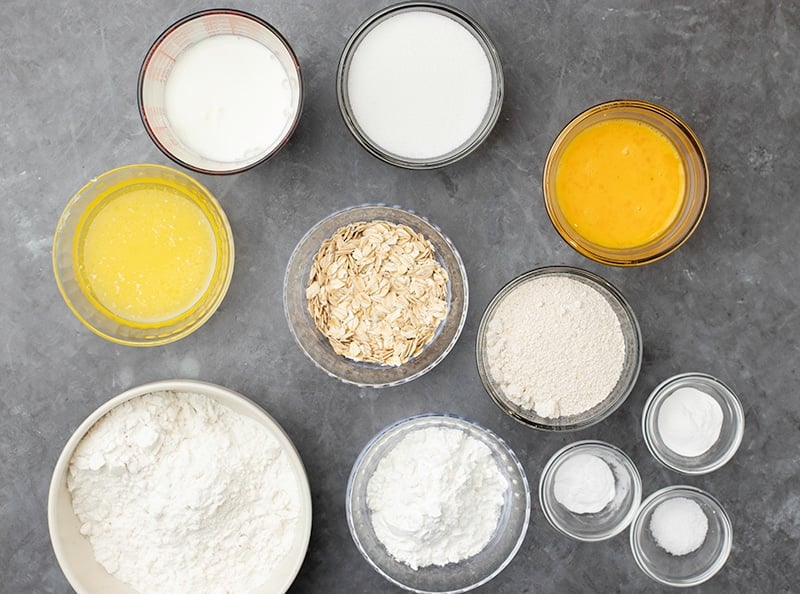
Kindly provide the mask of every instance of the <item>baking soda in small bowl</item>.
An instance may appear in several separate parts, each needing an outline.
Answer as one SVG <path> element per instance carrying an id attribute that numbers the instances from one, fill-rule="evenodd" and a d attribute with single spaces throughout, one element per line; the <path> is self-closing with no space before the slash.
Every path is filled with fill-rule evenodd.
<path id="1" fill-rule="evenodd" d="M 580 514 L 601 512 L 616 497 L 616 491 L 614 474 L 608 464 L 600 457 L 590 454 L 578 454 L 562 462 L 555 474 L 554 493 L 556 500 L 572 512 Z"/>
<path id="2" fill-rule="evenodd" d="M 631 459 L 620 449 L 610 444 L 595 440 L 584 440 L 565 445 L 551 457 L 542 471 L 539 487 L 539 500 L 544 515 L 553 528 L 567 536 L 585 542 L 596 542 L 611 538 L 626 528 L 635 515 L 641 500 L 641 478 Z"/>
<path id="3" fill-rule="evenodd" d="M 679 455 L 689 457 L 700 456 L 709 450 L 719 438 L 723 421 L 723 412 L 721 407 L 710 394 L 690 386 L 677 389 L 668 396 L 660 407 L 657 420 L 659 432 L 666 446 Z"/>

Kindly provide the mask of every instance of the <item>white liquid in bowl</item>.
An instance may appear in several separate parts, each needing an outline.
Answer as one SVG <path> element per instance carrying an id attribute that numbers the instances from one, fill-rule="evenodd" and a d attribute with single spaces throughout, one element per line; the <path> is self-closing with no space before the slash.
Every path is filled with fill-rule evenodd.
<path id="1" fill-rule="evenodd" d="M 278 58 L 264 45 L 246 37 L 225 34 L 211 37 L 194 44 L 178 56 L 165 84 L 165 107 L 168 120 L 176 135 L 190 150 L 208 159 L 231 163 L 251 160 L 264 154 L 282 140 L 293 119 L 296 109 L 289 76 Z"/>
<path id="2" fill-rule="evenodd" d="M 368 33 L 357 47 L 352 58 L 346 83 L 352 114 L 364 134 L 385 151 L 409 159 L 431 159 L 451 153 L 464 145 L 481 126 L 489 108 L 492 92 L 492 76 L 489 59 L 484 49 L 473 34 L 461 24 L 449 17 L 425 10 L 416 10 L 399 13 L 381 22 Z"/>

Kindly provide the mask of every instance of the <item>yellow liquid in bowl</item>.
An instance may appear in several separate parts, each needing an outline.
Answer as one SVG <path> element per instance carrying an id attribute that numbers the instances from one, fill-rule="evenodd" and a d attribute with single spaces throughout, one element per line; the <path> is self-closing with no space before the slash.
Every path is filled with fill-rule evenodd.
<path id="1" fill-rule="evenodd" d="M 565 219 L 572 229 L 587 240 L 607 248 L 628 248 L 641 246 L 657 238 L 669 229 L 681 210 L 685 195 L 685 168 L 676 147 L 663 133 L 646 123 L 630 119 L 610 119 L 592 125 L 577 134 L 564 149 L 556 173 L 556 197 Z"/>
<path id="2" fill-rule="evenodd" d="M 192 309 L 206 292 L 214 274 L 217 256 L 217 243 L 213 227 L 203 209 L 177 186 L 169 182 L 133 180 L 116 188 L 102 196 L 87 211 L 75 244 L 78 283 L 85 294 L 109 313 L 125 322 L 146 326 L 173 320 Z"/>

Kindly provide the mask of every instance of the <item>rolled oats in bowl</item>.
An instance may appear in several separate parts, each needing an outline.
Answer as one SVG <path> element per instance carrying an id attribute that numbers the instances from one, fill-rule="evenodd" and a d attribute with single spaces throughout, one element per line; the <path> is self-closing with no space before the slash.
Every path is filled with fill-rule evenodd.
<path id="1" fill-rule="evenodd" d="M 339 228 L 320 248 L 315 257 L 306 290 L 309 310 L 317 327 L 328 339 L 335 352 L 351 359 L 385 365 L 397 366 L 420 354 L 424 347 L 432 341 L 438 327 L 447 315 L 447 272 L 434 256 L 431 244 L 424 236 L 405 225 L 378 220 L 357 222 Z"/>
<path id="2" fill-rule="evenodd" d="M 434 367 L 449 353 L 459 336 L 466 317 L 468 294 L 466 274 L 460 256 L 448 238 L 433 224 L 413 212 L 397 207 L 382 205 L 362 205 L 336 212 L 318 223 L 301 240 L 289 260 L 284 285 L 284 308 L 291 330 L 300 347 L 318 367 L 337 379 L 363 386 L 380 387 L 400 384 L 420 376 Z"/>

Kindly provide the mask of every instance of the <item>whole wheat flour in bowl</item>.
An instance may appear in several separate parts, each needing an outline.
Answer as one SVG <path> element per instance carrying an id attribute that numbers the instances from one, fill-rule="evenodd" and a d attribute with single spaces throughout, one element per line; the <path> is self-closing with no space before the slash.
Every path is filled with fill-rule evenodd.
<path id="1" fill-rule="evenodd" d="M 636 380 L 641 362 L 641 335 L 633 313 L 621 294 L 603 278 L 586 271 L 569 267 L 545 267 L 521 275 L 501 289 L 486 309 L 478 331 L 477 357 L 479 372 L 487 392 L 504 411 L 524 423 L 540 429 L 559 430 L 579 429 L 597 422 L 615 410 L 627 396 Z"/>

